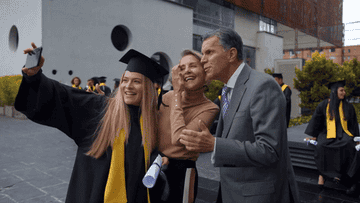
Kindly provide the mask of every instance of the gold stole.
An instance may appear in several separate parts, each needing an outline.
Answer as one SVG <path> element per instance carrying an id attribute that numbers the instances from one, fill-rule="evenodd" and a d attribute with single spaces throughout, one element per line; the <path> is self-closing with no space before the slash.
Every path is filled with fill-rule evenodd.
<path id="1" fill-rule="evenodd" d="M 283 92 L 285 91 L 283 90 L 287 89 L 285 88 L 289 86 L 285 84 L 281 87 Z"/>
<path id="2" fill-rule="evenodd" d="M 106 86 L 105 83 L 100 83 L 99 86 Z"/>
<path id="3" fill-rule="evenodd" d="M 158 88 L 158 94 L 159 96 L 161 92 L 161 88 Z"/>
<path id="4" fill-rule="evenodd" d="M 73 88 L 82 89 L 80 86 L 78 87 L 77 88 L 75 84 L 72 85 Z"/>
<path id="5" fill-rule="evenodd" d="M 327 139 L 334 138 L 336 138 L 336 129 L 335 118 L 332 119 L 334 120 L 330 120 L 329 107 L 329 102 L 327 105 L 326 111 L 327 129 Z M 353 136 L 348 130 L 347 122 L 348 121 L 344 120 L 344 114 L 342 106 L 342 101 L 340 101 L 339 109 L 339 113 L 340 117 L 341 125 L 343 129 L 349 136 L 353 137 Z"/>
<path id="6" fill-rule="evenodd" d="M 125 132 L 124 128 L 120 132 L 119 136 L 116 136 L 114 141 L 110 168 L 107 182 L 104 195 L 104 203 L 126 203 L 127 201 L 126 193 L 125 174 L 125 153 L 124 155 L 125 147 Z M 150 153 L 149 151 L 149 144 L 145 136 L 144 154 L 145 158 L 145 172 L 147 172 Z M 144 136 L 143 125 L 143 120 L 141 115 L 140 120 L 141 132 Z M 149 189 L 147 189 L 147 193 L 148 201 L 150 203 Z"/>

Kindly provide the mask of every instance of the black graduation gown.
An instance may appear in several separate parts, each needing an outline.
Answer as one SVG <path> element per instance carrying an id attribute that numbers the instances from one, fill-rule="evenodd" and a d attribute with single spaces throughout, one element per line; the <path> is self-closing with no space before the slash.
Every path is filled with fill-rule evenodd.
<path id="1" fill-rule="evenodd" d="M 291 98 L 292 92 L 290 88 L 288 87 L 287 86 L 283 92 L 285 96 L 286 100 L 286 116 L 287 128 L 289 125 L 289 123 L 291 111 Z M 284 84 L 284 83 L 280 86 L 282 87 Z"/>
<path id="2" fill-rule="evenodd" d="M 105 94 L 105 96 L 110 96 L 111 92 L 111 89 L 109 87 L 105 85 L 106 86 L 100 86 L 100 88 Z"/>
<path id="3" fill-rule="evenodd" d="M 316 109 L 311 120 L 306 128 L 305 133 L 316 138 L 318 143 L 316 146 L 314 155 L 316 166 L 321 174 L 328 178 L 332 178 L 336 177 L 340 178 L 344 175 L 354 179 L 359 179 L 357 172 L 360 166 L 360 153 L 355 150 L 356 143 L 353 141 L 353 137 L 346 134 L 342 127 L 340 122 L 339 109 L 337 108 L 335 112 L 336 134 L 336 138 L 327 139 L 326 111 L 328 100 L 326 99 L 319 104 Z M 354 108 L 352 104 L 349 104 L 350 108 L 350 118 L 348 118 L 348 129 L 353 136 L 359 136 L 359 128 Z"/>
<path id="4" fill-rule="evenodd" d="M 23 79 L 17 96 L 15 102 L 15 108 L 26 115 L 29 119 L 37 123 L 57 128 L 74 140 L 78 147 L 77 153 L 69 185 L 66 199 L 66 203 L 100 203 L 104 201 L 104 193 L 110 167 L 112 150 L 110 146 L 104 155 L 98 159 L 93 158 L 85 155 L 94 140 L 94 133 L 99 122 L 103 115 L 103 110 L 106 103 L 106 97 L 101 96 L 81 90 L 76 89 L 48 78 L 40 72 L 34 76 L 30 77 L 23 73 Z M 126 180 L 140 182 L 132 176 L 143 177 L 144 171 L 144 158 L 143 147 L 139 147 L 135 150 L 130 147 L 126 146 L 127 153 L 126 160 Z M 141 135 L 140 126 L 134 123 L 130 133 L 134 132 Z M 127 189 L 127 195 L 130 202 L 137 202 L 138 199 L 132 200 L 133 193 L 131 189 Z M 137 170 L 141 168 L 140 175 L 133 172 L 131 169 Z M 133 136 L 129 136 L 131 144 Z M 127 188 L 133 187 L 130 183 Z M 139 194 L 144 190 L 139 189 Z M 137 156 L 134 160 L 132 155 Z M 135 139 L 136 144 L 139 139 Z M 133 164 L 130 160 L 135 161 Z"/>

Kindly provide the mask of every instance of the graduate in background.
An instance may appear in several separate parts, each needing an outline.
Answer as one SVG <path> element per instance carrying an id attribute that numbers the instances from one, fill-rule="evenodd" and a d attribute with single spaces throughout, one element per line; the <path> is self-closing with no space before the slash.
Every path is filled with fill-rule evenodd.
<path id="1" fill-rule="evenodd" d="M 92 92 L 97 93 L 95 86 L 98 82 L 97 78 L 95 77 L 88 79 L 86 89 L 87 92 Z"/>
<path id="2" fill-rule="evenodd" d="M 23 77 L 15 103 L 15 108 L 24 114 L 31 120 L 37 123 L 57 128 L 74 140 L 78 148 L 65 203 L 98 203 L 102 202 L 131 203 L 150 203 L 149 191 L 141 182 L 144 175 L 150 164 L 150 154 L 156 146 L 156 135 L 158 99 L 153 83 L 156 78 L 165 76 L 168 71 L 144 55 L 134 50 L 129 50 L 119 61 L 128 64 L 125 72 L 122 76 L 120 86 L 117 93 L 111 98 L 100 96 L 73 88 L 62 84 L 45 76 L 42 72 L 42 68 L 45 58 L 41 57 L 40 66 L 30 69 L 23 67 Z M 30 52 L 37 46 L 32 42 L 32 48 L 24 50 L 25 55 Z"/>
<path id="3" fill-rule="evenodd" d="M 99 84 L 101 91 L 103 91 L 105 94 L 105 96 L 110 96 L 111 92 L 111 89 L 107 86 L 106 86 L 105 82 L 106 84 L 106 78 L 108 77 L 103 76 L 102 77 L 98 77 Z"/>
<path id="4" fill-rule="evenodd" d="M 74 77 L 71 81 L 72 87 L 74 88 L 81 89 L 79 90 L 83 89 L 80 87 L 81 81 L 79 77 Z"/>
<path id="5" fill-rule="evenodd" d="M 120 79 L 119 78 L 115 78 L 114 80 L 115 82 L 114 87 L 112 93 L 116 92 L 118 87 L 119 87 L 120 81 Z"/>
<path id="6" fill-rule="evenodd" d="M 283 78 L 282 73 L 274 73 L 273 76 L 276 81 L 280 86 L 285 96 L 286 100 L 286 124 L 288 128 L 289 126 L 289 124 L 291 112 L 291 96 L 292 92 L 289 86 L 283 83 Z"/>
<path id="7" fill-rule="evenodd" d="M 316 165 L 320 173 L 318 185 L 322 188 L 326 179 L 331 179 L 338 183 L 342 182 L 351 187 L 347 190 L 348 195 L 354 193 L 356 189 L 356 184 L 359 180 L 360 154 L 355 149 L 356 144 L 353 140 L 354 136 L 359 136 L 359 127 L 354 107 L 345 98 L 346 93 L 344 88 L 345 84 L 345 81 L 339 81 L 328 84 L 328 86 L 331 91 L 330 98 L 322 101 L 317 107 L 305 131 L 306 134 L 317 138 L 317 143 L 314 155 Z"/>

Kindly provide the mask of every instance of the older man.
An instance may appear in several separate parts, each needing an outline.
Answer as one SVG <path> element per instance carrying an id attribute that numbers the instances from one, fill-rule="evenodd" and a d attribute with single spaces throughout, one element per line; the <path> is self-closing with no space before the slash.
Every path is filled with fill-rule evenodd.
<path id="1" fill-rule="evenodd" d="M 212 136 L 203 123 L 199 121 L 200 132 L 189 130 L 183 130 L 180 141 L 189 151 L 206 152 L 212 151 L 212 162 L 215 167 L 220 167 L 220 184 L 218 202 L 233 202 L 280 203 L 299 202 L 298 191 L 289 155 L 287 141 L 287 129 L 285 115 L 285 98 L 279 86 L 271 76 L 252 69 L 244 63 L 242 54 L 243 46 L 241 38 L 236 32 L 230 29 L 220 29 L 209 33 L 203 36 L 202 52 L 203 56 L 201 61 L 204 65 L 208 80 L 219 80 L 225 83 L 221 98 L 221 113 L 215 137 Z"/>

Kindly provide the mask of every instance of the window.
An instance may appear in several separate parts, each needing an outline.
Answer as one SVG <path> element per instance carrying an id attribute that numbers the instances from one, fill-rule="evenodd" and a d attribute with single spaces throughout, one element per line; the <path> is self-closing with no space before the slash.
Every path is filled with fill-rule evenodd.
<path id="1" fill-rule="evenodd" d="M 336 59 L 336 57 L 332 56 L 331 55 L 330 59 Z"/>
<path id="2" fill-rule="evenodd" d="M 301 51 L 296 51 L 296 54 L 301 54 Z"/>
<path id="3" fill-rule="evenodd" d="M 201 52 L 202 42 L 202 37 L 199 35 L 197 35 L 193 34 L 193 49 L 197 51 Z"/>
<path id="4" fill-rule="evenodd" d="M 276 34 L 277 30 L 277 22 L 269 18 L 265 18 L 267 17 L 260 16 L 259 25 L 259 31 L 264 31 L 269 32 L 275 34 Z"/>
<path id="5" fill-rule="evenodd" d="M 335 52 L 335 48 L 333 48 L 328 51 L 330 52 Z"/>
<path id="6" fill-rule="evenodd" d="M 124 51 L 127 48 L 131 41 L 132 37 L 132 35 L 130 31 L 126 26 L 122 25 L 118 25 L 114 27 L 111 34 L 111 39 L 112 43 L 116 49 L 120 51 Z"/>
<path id="7" fill-rule="evenodd" d="M 323 49 L 320 49 L 319 52 L 323 52 Z"/>
<path id="8" fill-rule="evenodd" d="M 350 49 L 348 49 L 348 53 L 350 53 Z"/>
<path id="9" fill-rule="evenodd" d="M 348 56 L 348 60 L 350 60 L 350 56 Z"/>
<path id="10" fill-rule="evenodd" d="M 294 55 L 294 51 L 292 50 L 290 50 L 289 53 L 290 56 L 293 56 Z"/>
<path id="11" fill-rule="evenodd" d="M 345 50 L 343 48 L 342 52 L 345 53 Z"/>
<path id="12" fill-rule="evenodd" d="M 346 60 L 346 57 L 343 57 L 343 60 Z"/>
<path id="13" fill-rule="evenodd" d="M 9 37 L 9 49 L 13 52 L 15 52 L 17 50 L 18 46 L 19 36 L 17 27 L 14 25 L 10 28 Z"/>
<path id="14" fill-rule="evenodd" d="M 311 50 L 311 53 L 313 53 L 317 50 Z"/>
<path id="15" fill-rule="evenodd" d="M 310 55 L 307 55 L 308 58 L 310 58 Z"/>

